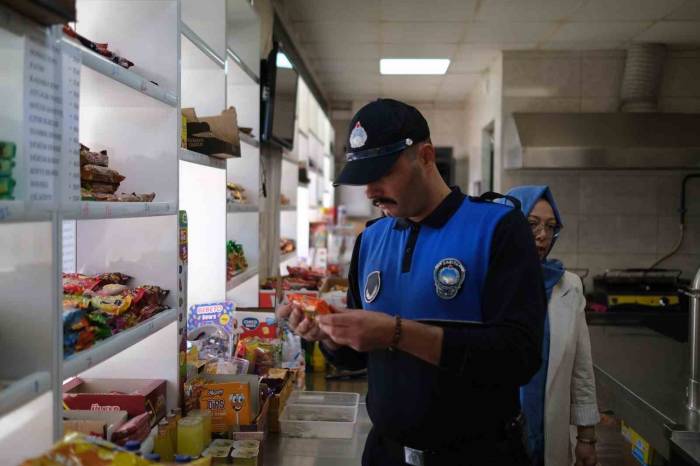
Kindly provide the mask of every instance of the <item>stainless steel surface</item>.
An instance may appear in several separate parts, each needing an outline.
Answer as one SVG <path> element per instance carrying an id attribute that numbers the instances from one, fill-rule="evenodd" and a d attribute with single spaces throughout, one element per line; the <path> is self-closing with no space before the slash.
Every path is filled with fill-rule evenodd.
<path id="1" fill-rule="evenodd" d="M 658 168 L 700 168 L 700 132 L 696 130 L 700 125 L 700 114 L 644 113 L 514 113 L 504 121 L 505 169 L 532 168 Z"/>
<path id="2" fill-rule="evenodd" d="M 686 389 L 689 370 L 689 344 L 679 342 L 642 327 L 612 327 L 592 324 L 589 328 L 596 376 L 601 398 L 610 399 L 610 409 L 639 433 L 665 458 L 669 458 L 669 439 L 671 431 L 687 431 L 700 432 L 697 413 L 686 408 Z"/>
<path id="3" fill-rule="evenodd" d="M 700 433 L 694 432 L 673 432 L 670 440 L 674 453 L 687 463 L 698 465 L 700 465 Z"/>
<path id="4" fill-rule="evenodd" d="M 690 293 L 692 295 L 691 299 L 690 316 L 690 333 L 689 337 L 690 349 L 690 375 L 687 392 L 688 398 L 688 408 L 697 411 L 700 409 L 700 267 L 695 275 Z"/>
<path id="5" fill-rule="evenodd" d="M 279 434 L 270 434 L 264 445 L 264 466 L 356 466 L 360 464 L 366 438 L 371 428 L 371 423 L 367 414 L 366 405 L 362 402 L 358 414 L 358 419 L 352 439 L 309 439 L 284 437 Z M 365 378 L 348 381 L 326 381 L 323 374 L 307 374 L 307 389 L 317 391 L 355 392 L 360 394 L 363 402 L 366 394 L 367 386 Z"/>

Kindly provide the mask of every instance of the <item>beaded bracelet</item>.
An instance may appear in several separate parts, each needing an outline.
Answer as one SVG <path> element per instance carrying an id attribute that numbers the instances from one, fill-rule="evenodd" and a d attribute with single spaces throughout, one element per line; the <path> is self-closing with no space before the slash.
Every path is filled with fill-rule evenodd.
<path id="1" fill-rule="evenodd" d="M 397 349 L 402 333 L 401 318 L 398 314 L 395 317 L 395 325 L 393 338 L 390 346 L 389 347 L 389 351 L 394 351 Z"/>

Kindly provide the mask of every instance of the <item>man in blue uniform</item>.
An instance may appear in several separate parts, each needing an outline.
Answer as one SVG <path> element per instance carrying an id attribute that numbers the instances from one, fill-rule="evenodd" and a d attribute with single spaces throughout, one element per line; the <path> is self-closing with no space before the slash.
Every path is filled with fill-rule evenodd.
<path id="1" fill-rule="evenodd" d="M 546 301 L 541 274 L 528 223 L 518 209 L 467 196 L 445 184 L 438 171 L 427 122 L 416 108 L 394 100 L 380 99 L 363 107 L 354 117 L 349 128 L 347 162 L 335 184 L 366 185 L 366 196 L 386 215 L 370 223 L 356 241 L 349 276 L 348 308 L 311 321 L 295 306 L 281 306 L 276 313 L 305 339 L 319 341 L 326 357 L 336 366 L 352 369 L 368 368 L 367 408 L 373 424 L 363 455 L 364 466 L 425 465 L 525 465 L 529 463 L 522 444 L 518 387 L 526 383 L 539 368 Z"/>

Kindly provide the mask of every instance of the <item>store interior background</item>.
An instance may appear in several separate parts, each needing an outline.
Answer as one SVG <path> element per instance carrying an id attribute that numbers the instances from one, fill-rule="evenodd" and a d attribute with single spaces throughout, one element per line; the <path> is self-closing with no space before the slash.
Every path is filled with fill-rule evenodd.
<path id="1" fill-rule="evenodd" d="M 430 2 L 394 0 L 352 2 L 303 0 L 275 2 L 275 7 L 328 102 L 336 137 L 336 170 L 342 167 L 347 125 L 354 112 L 377 95 L 405 100 L 421 110 L 430 124 L 434 145 L 454 148 L 456 185 L 471 195 L 488 187 L 489 169 L 483 162 L 483 146 L 490 124 L 493 130 L 494 146 L 492 190 L 505 191 L 518 184 L 548 184 L 553 188 L 566 226 L 554 252 L 569 267 L 590 269 L 587 285 L 591 285 L 591 277 L 609 268 L 648 267 L 673 247 L 678 235 L 678 208 L 683 170 L 556 170 L 542 169 L 506 170 L 502 168 L 502 122 L 513 112 L 615 112 L 620 110 L 620 92 L 627 46 L 635 42 L 659 42 L 669 45 L 657 102 L 659 112 L 700 113 L 700 2 L 693 0 L 618 0 L 547 0 L 527 2 L 527 6 L 510 0 L 453 0 Z M 445 76 L 380 76 L 377 62 L 381 57 L 450 58 L 452 62 Z M 690 202 L 687 220 L 687 237 L 680 251 L 663 266 L 682 269 L 684 277 L 691 279 L 700 260 L 700 204 Z M 371 217 L 373 213 L 360 188 L 341 189 L 338 202 L 348 204 L 350 216 Z M 688 199 L 700 198 L 700 184 L 689 183 Z"/>

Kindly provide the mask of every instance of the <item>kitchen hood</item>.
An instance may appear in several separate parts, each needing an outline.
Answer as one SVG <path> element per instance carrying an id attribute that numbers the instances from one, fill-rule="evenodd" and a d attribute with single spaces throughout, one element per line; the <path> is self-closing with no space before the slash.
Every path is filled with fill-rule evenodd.
<path id="1" fill-rule="evenodd" d="M 641 169 L 700 168 L 700 114 L 655 113 L 619 113 L 514 113 L 506 118 L 503 123 L 504 169 L 532 168 L 588 168 Z"/>

